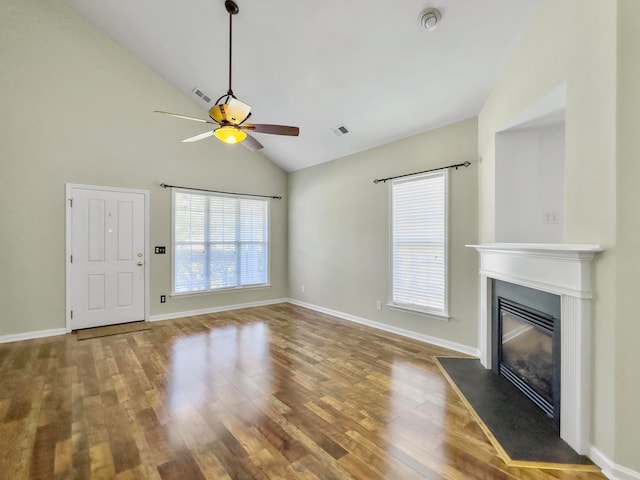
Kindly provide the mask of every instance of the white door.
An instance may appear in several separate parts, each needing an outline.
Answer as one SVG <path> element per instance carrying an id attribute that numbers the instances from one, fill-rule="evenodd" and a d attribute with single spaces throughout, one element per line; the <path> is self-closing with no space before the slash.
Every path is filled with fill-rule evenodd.
<path id="1" fill-rule="evenodd" d="M 70 278 L 68 282 L 71 326 L 72 330 L 141 320 L 145 320 L 145 271 L 146 267 L 145 234 L 145 194 L 137 191 L 100 189 L 91 187 L 73 186 L 70 190 L 69 219 L 70 248 L 69 269 Z"/>

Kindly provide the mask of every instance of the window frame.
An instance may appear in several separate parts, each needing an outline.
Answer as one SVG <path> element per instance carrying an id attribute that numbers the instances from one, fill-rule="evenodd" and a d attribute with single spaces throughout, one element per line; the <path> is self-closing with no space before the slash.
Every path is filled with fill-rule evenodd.
<path id="1" fill-rule="evenodd" d="M 267 288 L 271 287 L 271 198 L 258 198 L 252 196 L 211 192 L 174 187 L 171 194 L 171 291 L 170 296 L 175 297 L 194 296 L 227 293 L 233 291 L 242 291 Z M 175 197 L 176 193 L 185 193 L 195 195 L 200 195 L 210 197 L 223 197 L 236 199 L 259 200 L 265 202 L 266 216 L 266 239 L 265 243 L 266 257 L 266 276 L 265 283 L 256 284 L 241 286 L 243 285 L 202 290 L 183 292 L 176 292 L 175 286 L 176 276 L 176 252 L 175 223 L 176 219 L 175 202 Z M 239 246 L 242 242 L 238 238 L 234 243 Z"/>
<path id="2" fill-rule="evenodd" d="M 389 280 L 389 299 L 387 303 L 388 307 L 402 311 L 434 318 L 441 320 L 448 321 L 450 317 L 449 312 L 449 283 L 450 261 L 449 257 L 450 229 L 450 198 L 449 172 L 447 168 L 440 171 L 418 174 L 407 177 L 392 180 L 389 185 Z M 434 177 L 437 176 L 443 176 L 444 214 L 444 275 L 443 308 L 441 309 L 431 307 L 400 303 L 395 303 L 394 292 L 394 255 L 395 251 L 394 246 L 394 193 L 393 189 L 394 185 L 417 181 L 429 177 Z"/>

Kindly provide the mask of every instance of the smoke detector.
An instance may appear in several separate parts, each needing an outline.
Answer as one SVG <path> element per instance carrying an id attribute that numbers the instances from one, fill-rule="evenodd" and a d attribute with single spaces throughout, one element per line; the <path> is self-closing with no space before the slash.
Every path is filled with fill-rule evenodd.
<path id="1" fill-rule="evenodd" d="M 441 18 L 441 14 L 439 10 L 435 8 L 429 8 L 421 12 L 420 17 L 420 21 L 421 25 L 424 29 L 428 31 L 432 31 L 436 29 L 438 25 Z"/>

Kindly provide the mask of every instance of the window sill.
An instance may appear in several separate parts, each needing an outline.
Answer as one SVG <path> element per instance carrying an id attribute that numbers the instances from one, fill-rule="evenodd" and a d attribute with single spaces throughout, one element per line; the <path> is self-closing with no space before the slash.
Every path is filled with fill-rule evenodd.
<path id="1" fill-rule="evenodd" d="M 414 314 L 417 315 L 429 317 L 438 320 L 448 322 L 450 317 L 447 312 L 441 313 L 437 313 L 410 307 L 406 306 L 399 305 L 391 303 L 386 304 L 386 306 L 392 309 Z"/>
<path id="2" fill-rule="evenodd" d="M 172 298 L 176 298 L 198 296 L 222 294 L 236 292 L 242 292 L 252 290 L 259 290 L 271 288 L 271 284 L 261 284 L 261 285 L 241 287 L 237 287 L 218 289 L 214 290 L 200 291 L 189 292 L 179 293 L 171 293 L 170 296 Z"/>

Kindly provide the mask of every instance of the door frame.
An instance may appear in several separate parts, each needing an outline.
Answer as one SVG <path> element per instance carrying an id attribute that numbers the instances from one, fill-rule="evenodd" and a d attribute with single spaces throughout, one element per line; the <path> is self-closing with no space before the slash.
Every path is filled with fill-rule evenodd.
<path id="1" fill-rule="evenodd" d="M 144 264 L 145 268 L 144 276 L 145 280 L 144 293 L 144 321 L 149 323 L 149 288 L 149 250 L 149 190 L 79 184 L 71 183 L 65 183 L 66 240 L 65 255 L 65 328 L 67 333 L 72 332 L 71 307 L 71 265 L 70 261 L 71 251 L 72 227 L 72 212 L 71 208 L 72 190 L 76 188 L 91 190 L 98 190 L 118 193 L 129 193 L 142 194 L 144 199 L 144 239 L 143 243 L 144 249 L 143 253 L 145 260 Z"/>

